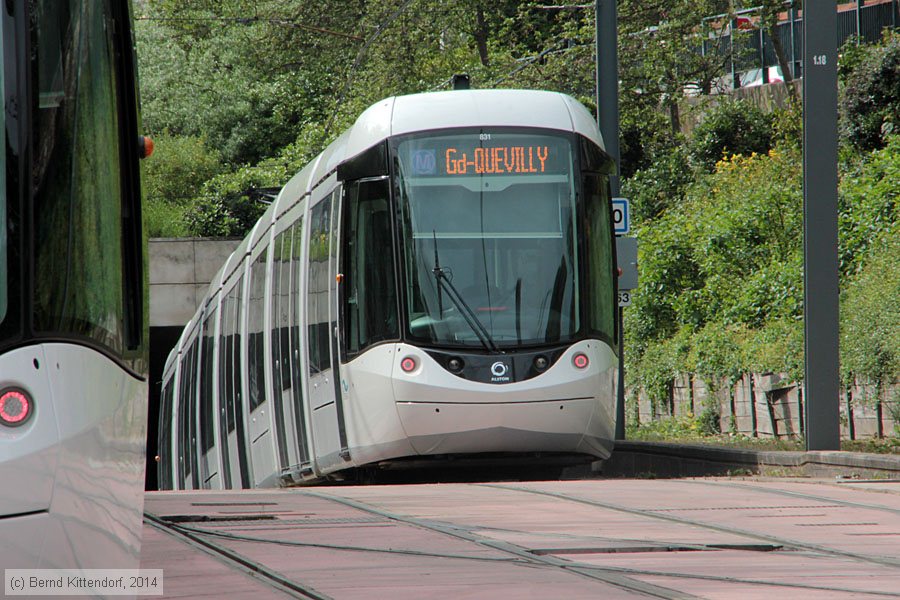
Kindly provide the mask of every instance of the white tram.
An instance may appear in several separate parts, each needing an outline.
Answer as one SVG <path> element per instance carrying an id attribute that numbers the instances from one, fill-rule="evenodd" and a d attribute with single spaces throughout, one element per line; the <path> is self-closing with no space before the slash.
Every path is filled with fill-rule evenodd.
<path id="1" fill-rule="evenodd" d="M 386 99 L 364 111 L 355 124 L 291 180 L 219 272 L 169 359 L 164 373 L 161 412 L 159 481 L 162 489 L 221 488 L 287 485 L 328 476 L 342 470 L 412 458 L 570 453 L 607 457 L 612 447 L 617 369 L 615 260 L 607 177 L 613 168 L 591 114 L 570 96 L 540 91 L 478 90 L 413 95 Z"/>
<path id="2" fill-rule="evenodd" d="M 6 133 L 0 147 L 0 565 L 4 568 L 138 568 L 141 537 L 147 412 L 147 370 L 144 265 L 145 246 L 140 218 L 138 117 L 129 3 L 122 0 L 6 2 L 0 16 L 0 45 L 3 55 L 0 83 L 4 89 L 0 128 Z"/>

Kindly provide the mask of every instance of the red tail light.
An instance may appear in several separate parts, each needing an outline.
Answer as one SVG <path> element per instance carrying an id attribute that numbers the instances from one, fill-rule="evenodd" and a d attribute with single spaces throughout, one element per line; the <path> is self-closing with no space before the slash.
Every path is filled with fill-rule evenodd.
<path id="1" fill-rule="evenodd" d="M 582 353 L 577 353 L 573 358 L 573 363 L 576 368 L 581 369 L 586 368 L 589 364 L 589 360 L 586 354 Z"/>
<path id="2" fill-rule="evenodd" d="M 410 373 L 416 369 L 417 365 L 416 360 L 412 357 L 406 356 L 408 357 L 403 358 L 400 364 L 401 369 L 406 373 Z"/>
<path id="3" fill-rule="evenodd" d="M 33 403 L 31 399 L 25 391 L 17 388 L 8 388 L 0 392 L 0 424 L 10 427 L 14 427 L 22 425 L 27 422 L 33 411 Z"/>

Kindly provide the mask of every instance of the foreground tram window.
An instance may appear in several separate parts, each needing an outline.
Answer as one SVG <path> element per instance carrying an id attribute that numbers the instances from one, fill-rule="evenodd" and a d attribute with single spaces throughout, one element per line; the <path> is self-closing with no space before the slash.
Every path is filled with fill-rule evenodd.
<path id="1" fill-rule="evenodd" d="M 37 240 L 34 245 L 36 278 L 34 298 L 34 320 L 37 331 L 56 332 L 90 339 L 121 355 L 125 350 L 123 288 L 122 183 L 120 177 L 120 128 L 110 6 L 104 2 L 80 2 L 56 0 L 31 3 L 32 60 L 35 71 L 33 97 L 34 124 L 31 179 Z M 94 260 L 101 255 L 110 260 Z"/>
<path id="2" fill-rule="evenodd" d="M 20 289 L 17 276 L 16 259 L 18 255 L 17 248 L 18 243 L 13 236 L 19 229 L 16 217 L 16 196 L 7 192 L 6 169 L 7 169 L 6 142 L 0 142 L 0 342 L 4 341 L 9 335 L 9 331 L 15 329 L 15 323 L 18 319 L 7 319 L 10 309 L 10 290 Z M 6 131 L 6 123 L 5 92 L 4 98 L 0 100 L 0 131 Z M 7 74 L 0 68 L 0 89 L 5 88 Z M 2 48 L 2 29 L 0 29 L 0 48 Z"/>

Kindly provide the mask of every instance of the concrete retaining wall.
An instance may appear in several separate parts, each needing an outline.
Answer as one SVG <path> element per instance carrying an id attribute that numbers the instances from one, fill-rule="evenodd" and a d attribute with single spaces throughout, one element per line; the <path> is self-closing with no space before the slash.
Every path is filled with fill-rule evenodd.
<path id="1" fill-rule="evenodd" d="M 157 238 L 149 241 L 150 291 L 150 327 L 184 326 L 193 315 L 206 292 L 210 282 L 229 256 L 240 243 L 239 239 L 176 238 Z"/>

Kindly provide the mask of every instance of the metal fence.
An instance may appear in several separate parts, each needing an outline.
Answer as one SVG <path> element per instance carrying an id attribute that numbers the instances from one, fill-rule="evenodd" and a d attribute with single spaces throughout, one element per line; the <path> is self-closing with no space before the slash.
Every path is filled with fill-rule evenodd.
<path id="1" fill-rule="evenodd" d="M 730 70 L 722 74 L 729 87 L 738 88 L 781 80 L 782 76 L 774 48 L 768 33 L 758 24 L 758 9 L 747 9 L 736 13 L 722 29 L 724 33 L 704 41 L 701 50 L 704 55 L 715 53 L 730 57 L 728 63 Z M 856 2 L 838 5 L 837 40 L 839 48 L 854 36 L 861 42 L 874 42 L 882 38 L 884 28 L 896 29 L 900 23 L 900 0 L 857 0 Z M 803 41 L 802 12 L 792 6 L 786 10 L 787 18 L 777 25 L 777 33 L 789 64 L 792 77 L 796 79 L 802 76 L 802 57 Z M 707 18 L 706 23 L 720 22 L 725 16 Z"/>

